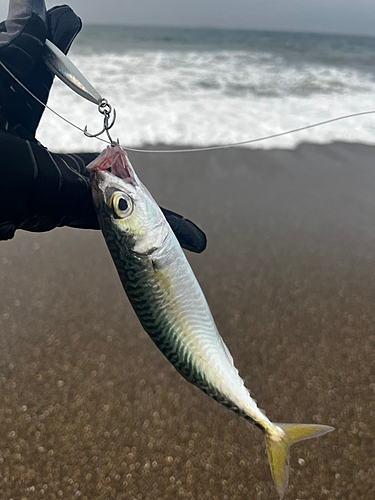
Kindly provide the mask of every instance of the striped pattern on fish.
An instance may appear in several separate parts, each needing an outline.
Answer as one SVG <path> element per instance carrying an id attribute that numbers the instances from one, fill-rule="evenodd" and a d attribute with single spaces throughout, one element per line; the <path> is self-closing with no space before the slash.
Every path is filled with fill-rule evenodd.
<path id="1" fill-rule="evenodd" d="M 122 265 L 117 265 L 118 273 L 128 297 L 142 325 L 157 346 L 174 366 L 185 378 L 222 404 L 235 411 L 244 413 L 248 418 L 256 422 L 260 419 L 268 420 L 255 404 L 233 364 L 233 360 L 217 330 L 208 306 L 203 294 L 173 232 L 169 229 L 168 236 L 161 248 L 148 255 L 135 255 L 122 240 L 114 237 L 112 233 L 106 234 L 106 240 L 114 261 Z M 243 399 L 236 404 L 235 399 L 240 391 Z M 218 386 L 217 375 L 221 374 L 221 388 Z M 214 373 L 214 379 L 211 384 L 209 374 Z M 244 400 L 249 402 L 245 413 Z M 200 332 L 199 338 L 195 335 L 196 330 Z"/>

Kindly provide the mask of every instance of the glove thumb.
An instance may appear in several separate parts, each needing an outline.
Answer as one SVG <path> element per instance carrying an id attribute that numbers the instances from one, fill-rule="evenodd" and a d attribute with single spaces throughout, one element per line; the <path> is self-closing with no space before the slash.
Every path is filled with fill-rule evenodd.
<path id="1" fill-rule="evenodd" d="M 47 38 L 66 54 L 69 50 L 71 45 L 82 27 L 82 23 L 80 19 L 69 6 L 65 5 L 54 7 L 47 12 L 47 18 L 46 22 L 48 35 Z"/>

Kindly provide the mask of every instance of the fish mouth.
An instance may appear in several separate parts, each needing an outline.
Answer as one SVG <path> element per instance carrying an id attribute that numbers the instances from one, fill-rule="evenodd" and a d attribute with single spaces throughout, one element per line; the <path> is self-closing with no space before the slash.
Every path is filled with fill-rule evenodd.
<path id="1" fill-rule="evenodd" d="M 98 180 L 102 181 L 107 177 L 102 173 L 109 172 L 116 177 L 128 184 L 136 185 L 136 178 L 132 167 L 125 151 L 117 144 L 107 147 L 105 151 L 94 160 L 87 168 L 91 175 L 95 173 Z"/>

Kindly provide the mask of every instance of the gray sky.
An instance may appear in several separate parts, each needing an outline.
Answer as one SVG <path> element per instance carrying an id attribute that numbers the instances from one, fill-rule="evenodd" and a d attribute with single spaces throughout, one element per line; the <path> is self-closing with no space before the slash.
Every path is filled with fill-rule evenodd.
<path id="1" fill-rule="evenodd" d="M 82 19 L 84 23 L 174 26 L 185 26 L 198 27 L 203 26 L 233 28 L 340 33 L 367 34 L 375 36 L 375 0 L 369 0 L 74 0 L 46 1 L 47 8 L 67 2 Z M 8 0 L 0 0 L 0 15 L 2 19 L 6 16 Z"/>

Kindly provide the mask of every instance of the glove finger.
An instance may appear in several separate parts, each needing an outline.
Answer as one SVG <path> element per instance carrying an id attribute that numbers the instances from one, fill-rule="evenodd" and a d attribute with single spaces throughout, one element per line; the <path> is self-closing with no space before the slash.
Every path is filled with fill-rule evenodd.
<path id="1" fill-rule="evenodd" d="M 29 74 L 33 67 L 35 62 L 41 56 L 47 32 L 46 27 L 42 19 L 37 15 L 33 13 L 24 28 L 19 31 L 16 36 L 12 35 L 8 42 L 5 38 L 0 46 L 0 60 L 21 80 Z"/>
<path id="2" fill-rule="evenodd" d="M 81 20 L 68 5 L 65 5 L 54 7 L 47 12 L 47 20 L 48 38 L 61 50 L 66 54 L 75 38 L 82 28 L 82 24 Z"/>
<path id="3" fill-rule="evenodd" d="M 194 223 L 178 214 L 166 209 L 161 208 L 162 211 L 175 234 L 181 246 L 185 249 L 196 253 L 200 253 L 204 251 L 207 245 L 207 239 L 205 233 L 198 228 Z"/>

